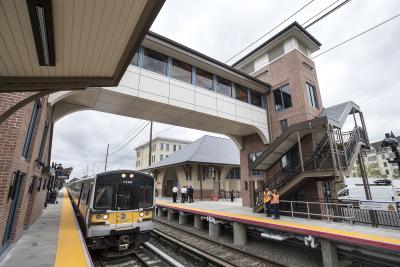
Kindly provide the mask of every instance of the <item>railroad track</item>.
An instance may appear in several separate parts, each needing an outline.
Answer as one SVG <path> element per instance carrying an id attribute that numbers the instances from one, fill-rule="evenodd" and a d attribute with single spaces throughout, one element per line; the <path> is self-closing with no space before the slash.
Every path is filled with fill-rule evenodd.
<path id="1" fill-rule="evenodd" d="M 145 243 L 136 250 L 131 254 L 123 256 L 110 258 L 106 258 L 99 256 L 97 257 L 97 261 L 94 266 L 109 267 L 169 267 L 173 266 L 178 267 L 184 267 L 180 263 L 176 261 L 157 248 L 152 245 L 148 243 Z"/>
<path id="2" fill-rule="evenodd" d="M 238 266 L 242 267 L 247 266 L 260 266 L 271 267 L 284 266 L 253 254 L 228 246 L 222 244 L 200 236 L 188 231 L 158 220 L 155 220 L 156 229 L 153 230 L 152 234 L 157 238 L 163 239 L 172 243 L 179 248 L 184 250 L 190 254 L 193 254 L 198 257 L 214 266 L 218 266 L 231 267 Z"/>

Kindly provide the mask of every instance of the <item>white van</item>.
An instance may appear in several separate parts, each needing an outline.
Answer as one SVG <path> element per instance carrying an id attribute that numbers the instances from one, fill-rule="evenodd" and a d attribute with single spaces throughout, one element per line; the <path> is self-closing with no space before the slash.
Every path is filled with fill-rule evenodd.
<path id="1" fill-rule="evenodd" d="M 377 185 L 371 184 L 370 188 L 372 199 L 376 201 L 381 201 L 400 202 L 400 189 L 396 188 L 391 185 Z M 341 200 L 355 200 L 362 201 L 366 200 L 365 190 L 363 185 L 353 185 L 344 188 L 338 192 L 338 198 Z"/>

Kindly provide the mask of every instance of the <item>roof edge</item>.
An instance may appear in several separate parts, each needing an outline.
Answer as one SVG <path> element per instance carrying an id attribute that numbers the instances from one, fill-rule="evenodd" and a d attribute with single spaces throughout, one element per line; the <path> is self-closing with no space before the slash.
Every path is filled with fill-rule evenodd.
<path id="1" fill-rule="evenodd" d="M 260 50 L 269 43 L 273 41 L 282 35 L 286 32 L 293 28 L 296 28 L 312 41 L 316 46 L 320 47 L 322 44 L 312 35 L 296 21 L 295 21 L 283 29 L 254 49 L 238 60 L 230 66 L 235 67 Z"/>

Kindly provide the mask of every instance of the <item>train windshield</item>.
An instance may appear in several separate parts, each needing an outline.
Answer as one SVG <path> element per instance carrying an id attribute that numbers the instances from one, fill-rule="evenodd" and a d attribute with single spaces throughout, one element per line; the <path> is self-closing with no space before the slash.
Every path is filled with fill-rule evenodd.
<path id="1" fill-rule="evenodd" d="M 154 184 L 152 183 L 140 183 L 142 184 L 138 184 L 138 208 L 148 208 L 153 206 L 153 198 Z"/>
<path id="2" fill-rule="evenodd" d="M 121 184 L 119 185 L 118 198 L 117 197 L 118 201 L 117 203 L 120 210 L 127 210 L 132 209 L 132 200 L 131 202 L 132 187 L 131 185 Z"/>
<path id="3" fill-rule="evenodd" d="M 94 207 L 94 209 L 109 210 L 112 208 L 113 189 L 113 185 L 98 184 L 96 187 Z"/>

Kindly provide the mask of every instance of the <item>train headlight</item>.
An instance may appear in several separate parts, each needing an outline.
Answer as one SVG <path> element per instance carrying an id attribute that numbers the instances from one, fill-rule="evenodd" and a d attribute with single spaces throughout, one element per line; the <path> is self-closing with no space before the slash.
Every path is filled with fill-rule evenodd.
<path id="1" fill-rule="evenodd" d="M 129 177 L 132 178 L 135 176 L 132 174 L 130 174 Z"/>
<path id="2" fill-rule="evenodd" d="M 141 216 L 139 217 L 141 217 L 145 216 L 144 215 L 143 211 L 142 213 L 141 211 L 139 215 Z"/>
<path id="3" fill-rule="evenodd" d="M 125 179 L 126 175 L 124 172 L 121 176 L 122 176 L 123 179 L 124 177 Z"/>
<path id="4" fill-rule="evenodd" d="M 104 214 L 103 217 L 104 220 L 107 220 L 109 218 L 108 214 Z"/>

